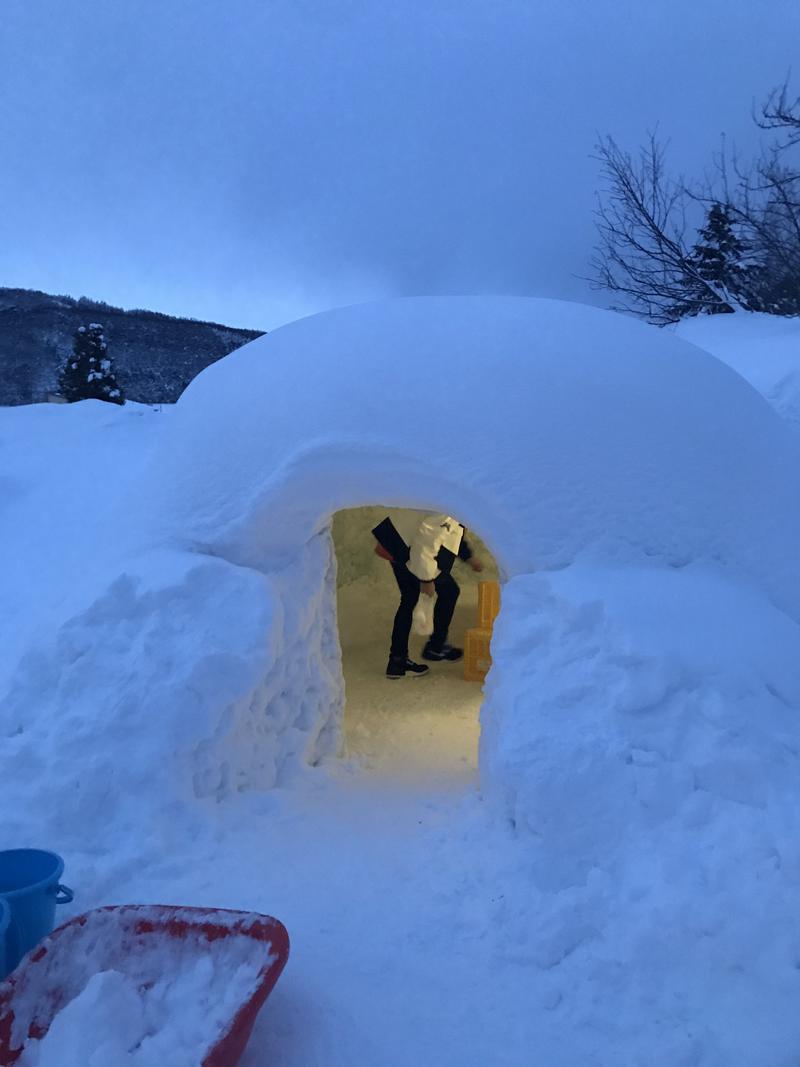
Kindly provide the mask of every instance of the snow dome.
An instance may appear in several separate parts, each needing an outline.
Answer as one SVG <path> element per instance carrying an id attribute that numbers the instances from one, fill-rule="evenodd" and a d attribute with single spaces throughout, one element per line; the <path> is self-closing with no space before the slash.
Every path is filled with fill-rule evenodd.
<path id="1" fill-rule="evenodd" d="M 215 606 L 228 586 L 228 656 L 236 650 L 241 670 L 230 662 L 227 697 L 203 630 L 206 606 L 195 616 L 197 672 L 192 728 L 198 735 L 190 757 L 194 793 L 221 796 L 230 788 L 263 788 L 280 780 L 297 761 L 313 763 L 336 752 L 342 705 L 329 525 L 336 509 L 371 503 L 429 508 L 457 515 L 489 543 L 507 582 L 483 718 L 483 787 L 506 804 L 511 816 L 558 835 L 566 832 L 547 797 L 542 763 L 558 769 L 554 790 L 567 790 L 581 773 L 609 794 L 607 818 L 619 833 L 636 773 L 626 749 L 636 710 L 666 706 L 685 680 L 716 672 L 721 657 L 736 677 L 760 672 L 781 699 L 800 696 L 800 681 L 764 638 L 756 642 L 758 663 L 740 658 L 740 625 L 754 617 L 753 597 L 785 638 L 800 605 L 800 501 L 786 474 L 794 445 L 786 429 L 755 391 L 719 361 L 665 333 L 610 313 L 562 302 L 495 298 L 403 299 L 334 311 L 294 323 L 248 345 L 198 376 L 180 400 L 147 484 L 152 541 L 188 553 Z M 583 866 L 594 856 L 596 832 L 571 828 Z M 580 742 L 563 728 L 580 722 Z"/>
<path id="2" fill-rule="evenodd" d="M 404 299 L 342 309 L 303 319 L 256 340 L 203 372 L 183 393 L 159 465 L 168 535 L 178 542 L 264 571 L 291 556 L 323 529 L 332 510 L 374 502 L 449 510 L 487 538 L 509 577 L 537 570 L 558 570 L 588 550 L 619 560 L 648 557 L 676 567 L 703 556 L 745 569 L 795 604 L 800 593 L 792 534 L 775 523 L 776 508 L 797 520 L 797 499 L 778 465 L 788 434 L 763 399 L 733 372 L 705 353 L 663 332 L 615 314 L 565 302 L 485 297 Z"/>
<path id="3" fill-rule="evenodd" d="M 14 672 L 2 717 L 16 750 L 53 764 L 40 798 L 50 824 L 64 826 L 87 809 L 105 805 L 112 816 L 118 791 L 141 795 L 151 813 L 279 784 L 339 751 L 343 698 L 330 519 L 339 508 L 378 504 L 445 511 L 480 533 L 497 560 L 505 583 L 482 715 L 481 782 L 485 796 L 514 824 L 537 835 L 542 881 L 569 885 L 623 847 L 630 835 L 679 816 L 702 794 L 757 805 L 799 769 L 786 746 L 799 702 L 800 496 L 788 474 L 797 468 L 797 442 L 756 391 L 721 362 L 675 337 L 612 313 L 563 302 L 506 298 L 419 298 L 335 310 L 278 329 L 207 369 L 192 383 L 169 416 L 153 458 L 97 535 L 110 546 L 86 604 Z M 150 757 L 133 762 L 124 757 L 134 738 Z M 758 767 L 773 768 L 769 790 Z"/>

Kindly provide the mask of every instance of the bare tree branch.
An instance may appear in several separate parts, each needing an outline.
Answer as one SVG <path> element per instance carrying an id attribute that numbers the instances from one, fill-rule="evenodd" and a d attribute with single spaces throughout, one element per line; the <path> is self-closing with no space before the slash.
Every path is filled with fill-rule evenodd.
<path id="1" fill-rule="evenodd" d="M 771 90 L 755 119 L 758 126 L 765 130 L 781 130 L 786 132 L 786 139 L 778 145 L 778 150 L 783 151 L 800 143 L 800 96 L 791 99 L 789 88 L 789 79 L 788 75 L 782 85 Z"/>
<path id="2" fill-rule="evenodd" d="M 610 136 L 602 138 L 596 147 L 595 157 L 601 165 L 606 188 L 599 194 L 595 217 L 599 240 L 591 261 L 593 285 L 619 294 L 626 300 L 619 310 L 634 310 L 656 324 L 666 324 L 710 306 L 722 311 L 731 311 L 737 305 L 730 293 L 701 274 L 686 239 L 686 219 L 687 195 L 683 182 L 673 180 L 666 173 L 664 148 L 653 132 L 636 157 L 624 152 Z"/>
<path id="3" fill-rule="evenodd" d="M 800 143 L 800 98 L 791 96 L 788 80 L 770 92 L 753 117 L 758 126 L 774 135 L 756 159 L 744 163 L 723 138 L 720 150 L 712 156 L 713 176 L 697 187 L 667 175 L 664 147 L 653 133 L 635 156 L 623 151 L 611 137 L 600 138 L 595 154 L 604 180 L 595 214 L 599 240 L 591 261 L 593 286 L 618 294 L 621 310 L 632 310 L 661 325 L 687 315 L 734 310 L 739 307 L 787 315 L 800 315 L 800 162 L 795 155 Z M 706 221 L 701 230 L 691 223 L 702 212 Z"/>

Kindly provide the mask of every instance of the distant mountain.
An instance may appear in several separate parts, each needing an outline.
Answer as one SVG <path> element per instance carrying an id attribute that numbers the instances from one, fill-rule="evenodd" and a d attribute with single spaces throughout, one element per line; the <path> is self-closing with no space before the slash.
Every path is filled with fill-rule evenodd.
<path id="1" fill-rule="evenodd" d="M 143 310 L 127 311 L 85 298 L 75 299 L 22 289 L 0 288 L 0 405 L 19 405 L 45 401 L 57 388 L 59 367 L 72 349 L 73 337 L 78 327 L 94 322 L 102 323 L 118 380 L 128 399 L 148 403 L 174 402 L 192 379 L 207 366 L 260 335 L 259 331 L 232 328 L 214 323 L 178 318 Z"/>

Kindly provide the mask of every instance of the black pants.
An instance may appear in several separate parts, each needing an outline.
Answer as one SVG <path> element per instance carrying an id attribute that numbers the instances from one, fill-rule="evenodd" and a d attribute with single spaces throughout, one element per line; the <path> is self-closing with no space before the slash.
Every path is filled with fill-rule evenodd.
<path id="1" fill-rule="evenodd" d="M 420 581 L 410 572 L 405 564 L 393 563 L 392 568 L 400 591 L 401 599 L 394 621 L 390 652 L 391 656 L 405 660 L 408 656 L 408 645 L 412 622 L 413 612 L 420 595 Z M 436 598 L 434 609 L 434 629 L 429 641 L 433 648 L 440 649 L 446 643 L 449 628 L 460 592 L 459 586 L 450 573 L 443 573 L 435 580 Z"/>

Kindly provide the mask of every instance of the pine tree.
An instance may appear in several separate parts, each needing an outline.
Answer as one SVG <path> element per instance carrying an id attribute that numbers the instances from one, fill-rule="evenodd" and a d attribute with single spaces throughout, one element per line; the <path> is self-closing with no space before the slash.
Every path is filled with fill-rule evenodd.
<path id="1" fill-rule="evenodd" d="M 692 250 L 688 261 L 699 278 L 711 284 L 716 291 L 729 297 L 714 299 L 704 287 L 690 284 L 690 288 L 701 290 L 692 302 L 694 306 L 690 314 L 703 313 L 707 314 L 726 313 L 734 311 L 734 303 L 748 304 L 745 294 L 747 288 L 748 270 L 745 264 L 746 252 L 744 244 L 736 234 L 727 208 L 719 202 L 712 204 L 708 211 L 705 225 L 698 232 L 699 239 Z"/>
<path id="2" fill-rule="evenodd" d="M 97 399 L 119 404 L 124 404 L 124 396 L 116 380 L 104 337 L 102 324 L 92 323 L 88 326 L 80 326 L 75 335 L 72 354 L 66 361 L 61 371 L 59 387 L 60 393 L 70 402 L 86 399 Z"/>

